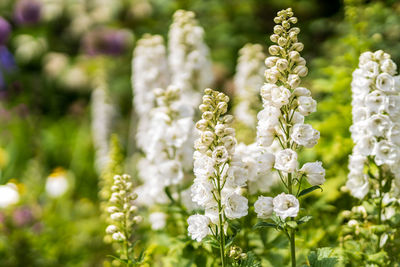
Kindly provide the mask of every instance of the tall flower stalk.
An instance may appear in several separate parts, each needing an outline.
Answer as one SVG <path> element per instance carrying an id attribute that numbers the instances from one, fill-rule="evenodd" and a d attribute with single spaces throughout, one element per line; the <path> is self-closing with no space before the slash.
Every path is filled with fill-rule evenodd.
<path id="1" fill-rule="evenodd" d="M 142 254 L 136 259 L 134 255 L 133 229 L 134 225 L 142 221 L 141 217 L 137 215 L 137 208 L 132 202 L 138 197 L 133 191 L 133 184 L 129 175 L 124 174 L 123 176 L 117 175 L 114 176 L 114 182 L 111 188 L 112 193 L 109 202 L 108 212 L 110 213 L 110 220 L 111 224 L 106 228 L 106 233 L 112 236 L 112 240 L 120 246 L 117 251 L 118 255 L 118 260 L 126 264 L 126 266 L 135 266 L 142 261 Z"/>
<path id="2" fill-rule="evenodd" d="M 380 50 L 375 52 L 366 52 L 360 55 L 359 62 L 359 68 L 354 71 L 352 85 L 353 124 L 350 129 L 355 146 L 349 161 L 349 172 L 346 186 L 352 195 L 360 200 L 365 199 L 375 207 L 376 214 L 371 214 L 375 218 L 373 223 L 379 226 L 385 224 L 392 216 L 388 215 L 389 206 L 395 207 L 394 201 L 391 197 L 400 183 L 400 126 L 398 122 L 400 118 L 400 77 L 395 75 L 397 71 L 397 67 L 388 54 Z M 385 245 L 388 239 L 389 230 L 375 233 L 376 241 L 375 251 L 379 252 Z"/>
<path id="3" fill-rule="evenodd" d="M 257 122 L 257 114 L 261 108 L 261 100 L 259 94 L 259 89 L 263 84 L 263 76 L 265 71 L 265 67 L 264 63 L 265 57 L 262 46 L 258 44 L 246 44 L 239 52 L 239 56 L 234 79 L 235 91 L 235 97 L 234 114 L 236 123 L 239 123 L 239 129 L 245 128 L 250 130 L 243 133 L 243 136 L 248 136 L 248 133 L 254 132 Z M 238 139 L 240 141 L 239 136 Z"/>
<path id="4" fill-rule="evenodd" d="M 234 155 L 236 142 L 235 137 L 235 132 L 231 125 L 234 116 L 224 114 L 227 112 L 229 98 L 224 94 L 210 89 L 206 89 L 200 109 L 202 113 L 202 119 L 196 123 L 196 127 L 199 131 L 200 137 L 195 141 L 194 164 L 194 172 L 196 177 L 191 188 L 192 194 L 192 200 L 206 210 L 204 215 L 197 214 L 193 215 L 188 218 L 188 230 L 191 237 L 199 242 L 210 234 L 218 242 L 220 251 L 221 266 L 228 266 L 226 247 L 227 243 L 227 229 L 229 225 L 229 220 L 237 219 L 247 215 L 248 211 L 248 199 L 241 195 L 241 188 L 246 184 L 247 176 L 241 160 Z"/>
<path id="5" fill-rule="evenodd" d="M 274 168 L 278 174 L 286 191 L 273 198 L 260 196 L 255 205 L 255 210 L 259 218 L 264 219 L 271 218 L 274 223 L 261 222 L 256 226 L 271 226 L 285 233 L 288 238 L 290 245 L 291 265 L 296 267 L 296 252 L 295 237 L 299 225 L 309 220 L 311 216 L 306 216 L 296 220 L 301 206 L 298 198 L 318 188 L 325 180 L 325 171 L 320 162 L 305 163 L 300 170 L 298 166 L 298 151 L 303 147 L 310 148 L 317 144 L 320 133 L 310 125 L 304 123 L 304 117 L 316 110 L 316 102 L 311 96 L 311 92 L 304 87 L 300 87 L 301 77 L 306 76 L 308 71 L 305 59 L 301 57 L 299 52 L 303 51 L 303 44 L 296 39 L 301 29 L 292 26 L 297 23 L 297 19 L 290 8 L 278 12 L 274 20 L 276 25 L 270 39 L 274 44 L 269 47 L 270 56 L 265 61 L 267 68 L 265 74 L 266 82 L 261 89 L 261 94 L 264 108 L 258 115 L 257 142 L 261 147 L 278 146 L 274 153 L 275 159 Z M 307 179 L 309 188 L 303 189 L 306 185 Z"/>

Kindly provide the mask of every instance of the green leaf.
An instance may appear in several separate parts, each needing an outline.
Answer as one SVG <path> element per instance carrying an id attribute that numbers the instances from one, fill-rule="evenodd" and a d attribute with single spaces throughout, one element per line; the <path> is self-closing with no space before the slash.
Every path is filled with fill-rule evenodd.
<path id="1" fill-rule="evenodd" d="M 286 222 L 286 225 L 293 229 L 296 229 L 297 227 L 298 226 L 296 221 L 290 221 Z"/>
<path id="2" fill-rule="evenodd" d="M 321 248 L 317 249 L 317 252 L 313 251 L 309 254 L 308 259 L 308 265 L 304 265 L 306 266 L 317 267 L 335 267 L 338 262 L 338 258 L 336 257 L 331 257 L 332 252 L 332 248 L 324 247 L 326 248 Z"/>
<path id="3" fill-rule="evenodd" d="M 316 185 L 317 186 L 313 186 L 303 190 L 299 193 L 298 197 L 300 197 L 309 193 L 317 189 L 321 189 L 322 192 L 323 190 L 320 186 Z"/>
<path id="4" fill-rule="evenodd" d="M 259 222 L 252 228 L 256 229 L 260 228 L 269 227 L 276 228 L 277 226 L 276 224 L 265 222 Z"/>
<path id="5" fill-rule="evenodd" d="M 312 216 L 306 215 L 308 216 L 305 216 L 301 218 L 296 222 L 300 225 L 307 222 L 311 219 L 312 219 Z"/>

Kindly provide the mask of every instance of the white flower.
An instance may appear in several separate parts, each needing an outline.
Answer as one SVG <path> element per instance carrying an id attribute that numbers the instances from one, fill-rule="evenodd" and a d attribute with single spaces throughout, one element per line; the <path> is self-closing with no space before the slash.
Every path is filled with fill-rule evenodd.
<path id="1" fill-rule="evenodd" d="M 20 198 L 16 185 L 12 183 L 9 183 L 5 185 L 0 185 L 0 208 L 5 208 L 11 205 L 18 203 L 18 202 Z"/>
<path id="2" fill-rule="evenodd" d="M 207 216 L 203 215 L 196 214 L 189 217 L 187 221 L 188 223 L 188 230 L 189 234 L 194 241 L 195 239 L 198 243 L 199 242 L 207 236 L 209 232 L 209 228 L 208 227 L 210 223 L 210 219 Z"/>
<path id="3" fill-rule="evenodd" d="M 398 146 L 400 146 L 400 124 L 398 123 L 394 123 L 390 129 L 388 135 L 388 137 L 390 141 L 391 142 Z"/>
<path id="4" fill-rule="evenodd" d="M 191 193 L 192 199 L 193 201 L 201 206 L 207 206 L 214 201 L 212 193 L 213 187 L 212 183 L 211 182 L 207 180 L 203 180 L 195 179 L 193 184 L 191 187 Z"/>
<path id="5" fill-rule="evenodd" d="M 368 120 L 368 129 L 371 133 L 372 134 L 377 137 L 385 136 L 390 129 L 392 125 L 392 123 L 390 119 L 387 115 L 379 114 L 373 114 Z"/>
<path id="6" fill-rule="evenodd" d="M 376 138 L 373 136 L 369 135 L 365 135 L 358 139 L 358 140 L 353 150 L 363 156 L 367 156 L 372 154 L 376 143 Z"/>
<path id="7" fill-rule="evenodd" d="M 242 162 L 240 165 L 232 165 L 228 170 L 228 176 L 227 181 L 230 185 L 235 187 L 238 186 L 240 187 L 245 185 L 247 180 L 248 173 L 244 166 Z"/>
<path id="8" fill-rule="evenodd" d="M 378 63 L 377 63 L 373 61 L 370 61 L 362 65 L 360 65 L 360 68 L 364 71 L 364 75 L 369 78 L 375 78 L 379 73 L 379 67 Z"/>
<path id="9" fill-rule="evenodd" d="M 294 196 L 290 194 L 281 193 L 273 199 L 273 209 L 277 216 L 278 216 L 283 220 L 284 220 L 288 217 L 295 217 L 298 215 L 299 209 L 299 203 L 298 199 Z"/>
<path id="10" fill-rule="evenodd" d="M 380 90 L 386 92 L 395 92 L 395 82 L 394 77 L 387 73 L 382 73 L 380 74 L 379 74 L 376 80 L 376 87 Z"/>
<path id="11" fill-rule="evenodd" d="M 226 197 L 225 202 L 225 215 L 230 219 L 235 219 L 243 217 L 247 215 L 248 213 L 248 202 L 247 198 L 244 197 L 234 192 L 233 192 Z"/>
<path id="12" fill-rule="evenodd" d="M 106 232 L 108 234 L 112 234 L 116 232 L 117 230 L 118 232 L 118 228 L 114 225 L 109 225 L 108 227 L 107 225 Z"/>
<path id="13" fill-rule="evenodd" d="M 306 174 L 308 182 L 312 185 L 314 186 L 323 184 L 325 181 L 325 170 L 322 166 L 322 162 L 318 161 L 310 163 L 308 163 L 304 164 L 300 170 L 302 173 Z"/>
<path id="14" fill-rule="evenodd" d="M 183 172 L 182 167 L 180 162 L 176 160 L 167 160 L 158 165 L 158 170 L 165 185 L 168 186 L 173 184 L 177 184 L 181 181 L 182 181 L 184 175 Z"/>
<path id="15" fill-rule="evenodd" d="M 149 218 L 151 225 L 152 229 L 155 230 L 160 230 L 165 228 L 166 224 L 166 217 L 167 217 L 165 213 L 161 212 L 154 212 L 150 214 Z"/>
<path id="16" fill-rule="evenodd" d="M 201 179 L 207 179 L 213 174 L 214 170 L 214 163 L 213 159 L 204 154 L 200 153 L 199 151 L 195 151 L 193 155 L 194 159 L 194 168 L 193 170 L 196 177 L 196 178 Z"/>
<path id="17" fill-rule="evenodd" d="M 370 114 L 373 114 L 381 112 L 386 109 L 388 99 L 387 97 L 382 91 L 374 90 L 365 97 L 365 106 Z"/>
<path id="18" fill-rule="evenodd" d="M 306 116 L 316 111 L 316 102 L 312 97 L 306 96 L 300 96 L 298 99 L 298 105 L 299 105 L 298 109 L 300 113 L 301 114 L 305 116 Z"/>
<path id="19" fill-rule="evenodd" d="M 266 219 L 270 217 L 272 215 L 273 211 L 273 199 L 274 198 L 270 197 L 259 196 L 257 201 L 256 201 L 254 205 L 255 211 L 257 213 L 257 217 L 259 218 Z"/>
<path id="20" fill-rule="evenodd" d="M 61 174 L 57 175 L 51 175 L 47 178 L 45 186 L 46 192 L 50 197 L 56 198 L 61 196 L 67 191 L 68 187 L 68 181 L 64 174 Z"/>
<path id="21" fill-rule="evenodd" d="M 212 159 L 218 164 L 227 162 L 229 158 L 229 155 L 227 150 L 225 146 L 217 146 L 212 153 Z"/>
<path id="22" fill-rule="evenodd" d="M 349 173 L 348 178 L 346 185 L 346 186 L 350 191 L 353 196 L 359 199 L 363 199 L 368 193 L 369 189 L 369 183 L 367 175 L 363 174 L 361 174 Z"/>
<path id="23" fill-rule="evenodd" d="M 295 124 L 292 130 L 291 137 L 298 145 L 302 145 L 308 148 L 310 148 L 316 145 L 321 134 L 310 125 L 308 124 Z"/>
<path id="24" fill-rule="evenodd" d="M 389 59 L 386 59 L 381 62 L 381 69 L 382 71 L 387 73 L 391 75 L 395 75 L 397 71 L 397 67 L 393 60 Z"/>
<path id="25" fill-rule="evenodd" d="M 112 239 L 116 241 L 120 242 L 126 239 L 124 234 L 120 232 L 115 232 L 117 233 L 112 234 Z"/>
<path id="26" fill-rule="evenodd" d="M 379 166 L 383 164 L 393 165 L 394 164 L 398 161 L 400 155 L 400 151 L 398 147 L 386 140 L 382 140 L 376 144 L 373 153 L 375 156 L 375 163 Z"/>
<path id="27" fill-rule="evenodd" d="M 290 91 L 286 88 L 282 86 L 276 87 L 278 86 L 275 86 L 271 88 L 270 97 L 271 104 L 276 107 L 279 108 L 289 103 L 289 99 L 291 95 Z"/>
<path id="28" fill-rule="evenodd" d="M 297 157 L 297 153 L 291 149 L 286 149 L 279 151 L 275 156 L 275 162 L 274 167 L 277 169 L 287 173 L 291 173 L 295 171 L 296 170 L 298 166 Z"/>

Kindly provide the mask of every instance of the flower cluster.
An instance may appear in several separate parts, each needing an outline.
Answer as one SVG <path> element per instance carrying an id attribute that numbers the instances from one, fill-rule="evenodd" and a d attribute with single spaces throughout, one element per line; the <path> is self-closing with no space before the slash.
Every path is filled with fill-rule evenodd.
<path id="1" fill-rule="evenodd" d="M 142 196 L 138 201 L 146 205 L 151 205 L 155 202 L 161 203 L 165 203 L 167 199 L 163 190 L 167 187 L 179 184 L 183 181 L 185 170 L 189 170 L 192 165 L 191 155 L 193 154 L 192 142 L 193 116 L 193 108 L 180 100 L 181 94 L 181 90 L 175 86 L 169 85 L 166 90 L 159 88 L 154 91 L 157 104 L 151 111 L 148 134 L 148 141 L 146 145 L 143 149 L 147 157 L 139 162 L 139 171 L 144 183 L 138 190 L 147 193 L 138 194 Z"/>
<path id="2" fill-rule="evenodd" d="M 134 97 L 134 105 L 135 111 L 139 118 L 137 134 L 137 143 L 140 148 L 144 148 L 147 144 L 147 136 L 149 125 L 149 116 L 151 109 L 155 106 L 155 101 L 153 91 L 156 88 L 165 88 L 169 83 L 169 76 L 167 58 L 165 45 L 162 37 L 158 35 L 153 35 L 145 34 L 137 43 L 137 45 L 133 53 L 132 68 L 132 85 Z"/>
<path id="3" fill-rule="evenodd" d="M 131 240 L 133 232 L 133 225 L 140 222 L 143 219 L 139 216 L 134 215 L 137 211 L 137 207 L 133 205 L 133 201 L 138 197 L 133 191 L 133 185 L 131 181 L 131 177 L 125 174 L 121 176 L 117 174 L 114 178 L 114 183 L 111 188 L 112 194 L 109 201 L 110 205 L 108 209 L 112 223 L 106 228 L 106 233 L 112 236 L 112 238 L 114 241 L 123 243 L 123 245 L 128 247 L 132 245 Z M 125 257 L 129 257 L 126 254 Z"/>
<path id="4" fill-rule="evenodd" d="M 271 36 L 271 41 L 277 44 L 269 46 L 269 52 L 272 56 L 268 57 L 265 61 L 267 68 L 265 72 L 266 83 L 261 87 L 261 93 L 264 109 L 258 113 L 257 140 L 259 145 L 263 147 L 270 147 L 276 139 L 281 148 L 275 154 L 274 168 L 278 173 L 289 193 L 274 198 L 274 212 L 283 219 L 289 216 L 281 209 L 290 210 L 290 217 L 296 217 L 298 210 L 298 202 L 293 195 L 293 186 L 296 181 L 301 187 L 301 180 L 305 176 L 311 185 L 321 185 L 325 180 L 325 171 L 322 166 L 321 162 L 306 163 L 299 171 L 298 166 L 298 156 L 296 150 L 301 147 L 310 148 L 317 144 L 320 134 L 310 125 L 304 123 L 304 117 L 316 110 L 316 101 L 312 98 L 309 90 L 300 86 L 301 80 L 308 72 L 305 59 L 301 57 L 299 52 L 303 50 L 303 44 L 296 39 L 301 29 L 291 26 L 297 22 L 297 18 L 293 16 L 291 9 L 280 11 L 274 21 L 278 24 L 274 28 L 274 32 Z M 265 217 L 271 207 L 265 205 L 265 198 L 259 198 L 260 203 L 256 203 L 259 217 Z M 261 208 L 266 206 L 266 210 Z"/>
<path id="5" fill-rule="evenodd" d="M 96 154 L 95 164 L 98 172 L 100 173 L 107 164 L 109 159 L 109 142 L 112 129 L 113 120 L 116 113 L 115 108 L 111 102 L 108 90 L 107 84 L 104 77 L 104 73 L 100 72 L 97 76 L 94 82 L 95 88 L 92 93 L 91 102 L 92 130 L 93 141 L 95 149 Z"/>
<path id="6" fill-rule="evenodd" d="M 209 49 L 204 41 L 204 30 L 198 23 L 193 12 L 182 10 L 177 10 L 173 16 L 173 22 L 170 27 L 168 48 L 169 52 L 168 60 L 171 73 L 171 83 L 183 89 L 183 100 L 192 103 L 194 107 L 200 103 L 200 91 L 212 84 L 213 78 L 212 66 L 209 53 Z M 198 97 L 194 97 L 192 93 L 197 93 Z"/>
<path id="7" fill-rule="evenodd" d="M 380 50 L 375 52 L 366 52 L 361 55 L 359 61 L 359 68 L 354 71 L 352 85 L 352 106 L 353 124 L 350 129 L 355 146 L 349 161 L 349 168 L 350 170 L 346 186 L 354 197 L 362 199 L 368 194 L 370 187 L 370 178 L 378 180 L 383 178 L 377 176 L 386 176 L 387 179 L 394 175 L 396 184 L 400 185 L 400 125 L 398 122 L 400 118 L 400 84 L 399 77 L 394 76 L 397 71 L 396 64 L 391 60 L 390 55 Z M 371 164 L 380 169 L 380 173 L 374 175 L 371 168 Z M 370 170 L 366 173 L 364 169 L 366 165 Z"/>
<path id="8" fill-rule="evenodd" d="M 301 78 L 307 75 L 306 60 L 299 54 L 303 49 L 303 44 L 298 41 L 299 28 L 292 26 L 298 22 L 290 7 L 289 8 L 278 12 L 274 20 L 276 25 L 270 39 L 274 44 L 269 47 L 270 57 L 266 58 L 265 62 L 267 69 L 265 73 L 266 83 L 262 86 L 260 91 L 263 103 L 263 109 L 258 113 L 257 142 L 259 146 L 269 148 L 274 154 L 274 168 L 278 174 L 287 192 L 280 194 L 274 198 L 261 196 L 255 203 L 255 211 L 258 217 L 263 219 L 272 218 L 277 228 L 285 232 L 290 241 L 292 266 L 296 266 L 295 247 L 295 237 L 296 231 L 289 225 L 297 223 L 294 218 L 298 216 L 300 204 L 297 198 L 302 195 L 312 191 L 325 182 L 325 171 L 320 161 L 305 163 L 299 170 L 298 156 L 297 152 L 301 147 L 310 148 L 316 145 L 321 134 L 309 124 L 304 123 L 304 117 L 316 111 L 316 101 L 312 98 L 309 90 L 300 86 Z M 302 190 L 304 178 L 306 178 L 311 187 Z M 289 217 L 290 223 L 284 221 Z"/>
<path id="9" fill-rule="evenodd" d="M 262 46 L 258 44 L 246 44 L 239 52 L 238 62 L 234 79 L 235 89 L 235 97 L 238 101 L 235 107 L 234 115 L 237 120 L 252 128 L 255 128 L 256 122 L 256 116 L 259 106 L 261 106 L 259 99 L 259 89 L 263 83 L 263 75 L 265 70 L 264 63 L 265 55 Z"/>
<path id="10" fill-rule="evenodd" d="M 195 141 L 194 164 L 194 172 L 196 177 L 191 188 L 192 196 L 192 200 L 205 209 L 205 215 L 196 214 L 189 217 L 188 222 L 189 225 L 188 230 L 192 238 L 200 241 L 211 232 L 215 236 L 223 234 L 227 219 L 236 219 L 247 215 L 248 211 L 248 199 L 241 195 L 241 188 L 246 185 L 247 177 L 247 172 L 242 161 L 235 153 L 236 140 L 235 137 L 235 132 L 231 125 L 233 121 L 233 116 L 229 115 L 224 115 L 227 111 L 229 98 L 224 94 L 210 89 L 206 89 L 200 109 L 202 113 L 202 119 L 196 123 L 196 127 L 199 131 L 200 137 Z"/>

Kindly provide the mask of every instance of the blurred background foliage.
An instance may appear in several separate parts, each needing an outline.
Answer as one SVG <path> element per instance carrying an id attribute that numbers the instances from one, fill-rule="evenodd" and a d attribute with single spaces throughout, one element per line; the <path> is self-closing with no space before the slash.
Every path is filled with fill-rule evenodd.
<path id="1" fill-rule="evenodd" d="M 250 0 L 246 1 L 162 0 L 34 0 L 28 1 L 0 0 L 0 15 L 12 25 L 9 39 L 0 45 L 0 184 L 5 184 L 13 178 L 21 195 L 20 204 L 14 208 L 0 210 L 0 266 L 99 266 L 112 251 L 111 247 L 103 242 L 104 224 L 99 223 L 98 175 L 94 167 L 94 153 L 90 125 L 90 97 L 94 79 L 100 69 L 106 70 L 110 95 L 119 110 L 114 132 L 118 133 L 123 153 L 127 159 L 133 154 L 128 148 L 133 142 L 129 133 L 132 104 L 131 73 L 131 55 L 136 41 L 145 33 L 160 34 L 166 37 L 173 13 L 178 9 L 194 10 L 206 33 L 206 41 L 211 50 L 216 81 L 214 86 L 232 96 L 234 92 L 232 81 L 239 49 L 247 43 L 259 43 L 266 48 L 270 43 L 268 38 L 273 28 L 273 18 L 278 10 L 291 6 L 299 19 L 300 39 L 305 45 L 304 56 L 307 60 L 310 71 L 305 86 L 311 89 L 318 102 L 318 112 L 311 116 L 312 124 L 322 133 L 319 145 L 303 156 L 308 160 L 318 159 L 323 161 L 327 172 L 327 182 L 322 193 L 312 194 L 306 201 L 306 205 L 313 205 L 315 221 L 309 224 L 299 240 L 300 246 L 307 248 L 326 247 L 339 247 L 338 229 L 343 222 L 340 212 L 351 207 L 356 201 L 340 190 L 346 179 L 347 161 L 352 145 L 348 129 L 351 124 L 350 87 L 351 75 L 358 63 L 358 57 L 361 51 L 382 49 L 391 54 L 395 62 L 400 62 L 400 2 L 395 0 L 379 1 L 347 0 L 342 1 L 292 0 Z M 70 183 L 69 192 L 60 198 L 49 198 L 44 189 L 47 177 L 57 168 L 62 168 Z M 166 249 L 171 246 L 169 264 L 176 264 L 176 258 L 183 253 L 195 253 L 192 247 L 185 247 L 182 242 L 170 245 L 168 238 L 154 233 L 143 236 L 144 240 L 157 239 L 164 247 L 153 248 L 155 255 L 167 254 Z M 281 264 L 281 257 L 268 250 L 267 255 L 273 261 L 262 266 Z M 269 231 L 269 240 L 264 246 L 274 241 L 285 246 L 285 241 L 274 240 L 274 231 Z M 130 159 L 126 164 L 126 170 L 136 173 Z M 204 259 L 198 257 L 195 261 L 200 265 Z"/>

